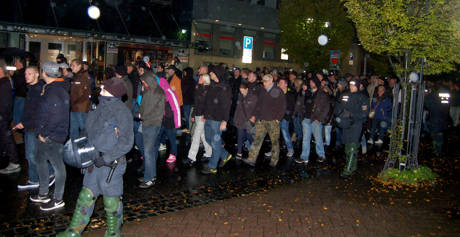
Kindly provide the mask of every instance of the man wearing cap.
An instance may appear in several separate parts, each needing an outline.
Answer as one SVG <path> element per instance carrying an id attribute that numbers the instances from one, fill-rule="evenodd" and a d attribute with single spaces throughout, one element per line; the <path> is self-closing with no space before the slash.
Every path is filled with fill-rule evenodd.
<path id="1" fill-rule="evenodd" d="M 170 85 L 170 87 L 176 94 L 178 98 L 180 106 L 184 105 L 183 104 L 183 98 L 181 85 L 181 81 L 177 75 L 176 72 L 177 68 L 173 65 L 171 65 L 166 68 L 167 79 Z"/>
<path id="2" fill-rule="evenodd" d="M 272 155 L 270 163 L 271 168 L 277 165 L 279 158 L 279 146 L 280 126 L 280 122 L 286 114 L 286 107 L 285 96 L 282 90 L 275 84 L 271 75 L 268 74 L 263 76 L 263 89 L 261 89 L 259 94 L 256 107 L 252 117 L 250 119 L 251 122 L 256 124 L 256 129 L 254 141 L 251 147 L 248 159 L 242 161 L 251 166 L 255 166 L 257 157 L 265 137 L 268 134 L 272 143 Z"/>
<path id="3" fill-rule="evenodd" d="M 203 174 L 217 174 L 217 166 L 222 167 L 233 157 L 224 147 L 223 148 L 222 133 L 227 127 L 227 122 L 229 118 L 231 102 L 231 88 L 228 84 L 228 82 L 224 80 L 225 69 L 221 66 L 209 66 L 209 73 L 211 80 L 211 84 L 206 95 L 204 110 L 205 132 L 206 141 L 212 146 L 212 155 L 207 166 L 202 171 Z"/>
<path id="4" fill-rule="evenodd" d="M 46 84 L 42 88 L 40 96 L 41 96 L 37 116 L 37 127 L 36 131 L 39 139 L 36 150 L 36 160 L 38 169 L 39 183 L 39 193 L 30 197 L 31 202 L 42 203 L 40 209 L 46 211 L 63 207 L 65 204 L 63 198 L 66 176 L 66 169 L 63 160 L 63 145 L 68 137 L 69 119 L 69 112 L 70 98 L 68 93 L 65 88 L 64 80 L 60 78 L 59 65 L 54 62 L 45 62 L 42 67 L 42 77 Z M 54 196 L 51 198 L 48 193 L 49 189 L 49 177 L 48 160 L 53 167 L 55 175 L 55 185 Z"/>
<path id="5" fill-rule="evenodd" d="M 99 104 L 97 108 L 89 113 L 86 125 L 89 141 L 101 155 L 94 161 L 94 165 L 89 167 L 86 171 L 83 181 L 83 186 L 78 198 L 75 210 L 69 226 L 66 230 L 57 236 L 64 237 L 80 236 L 88 223 L 94 209 L 94 205 L 99 195 L 103 195 L 104 209 L 106 212 L 106 221 L 107 227 L 105 236 L 121 236 L 121 225 L 123 221 L 123 205 L 121 201 L 121 197 L 123 193 L 123 175 L 126 169 L 126 161 L 125 154 L 129 152 L 132 147 L 134 139 L 133 128 L 133 122 L 131 112 L 121 101 L 121 97 L 127 93 L 125 84 L 122 80 L 115 78 L 104 81 L 99 98 Z M 107 179 L 112 169 L 114 169 L 110 180 Z"/>
<path id="6" fill-rule="evenodd" d="M 335 107 L 334 112 L 338 126 L 342 128 L 343 130 L 342 140 L 345 145 L 346 162 L 345 167 L 341 175 L 342 178 L 349 178 L 357 168 L 357 150 L 361 135 L 363 123 L 368 119 L 369 103 L 368 99 L 364 94 L 359 92 L 360 81 L 356 79 L 352 79 L 349 84 L 349 91 L 342 94 L 340 99 Z"/>

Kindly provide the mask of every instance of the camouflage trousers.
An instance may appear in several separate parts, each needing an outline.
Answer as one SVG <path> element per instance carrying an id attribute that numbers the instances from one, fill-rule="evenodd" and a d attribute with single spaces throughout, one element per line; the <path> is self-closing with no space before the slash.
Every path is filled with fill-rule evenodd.
<path id="1" fill-rule="evenodd" d="M 280 125 L 279 121 L 257 121 L 255 127 L 255 135 L 253 144 L 251 146 L 248 159 L 250 161 L 255 162 L 257 158 L 267 132 L 269 136 L 272 144 L 272 156 L 271 161 L 276 164 L 278 162 L 280 149 L 279 147 L 280 129 Z"/>

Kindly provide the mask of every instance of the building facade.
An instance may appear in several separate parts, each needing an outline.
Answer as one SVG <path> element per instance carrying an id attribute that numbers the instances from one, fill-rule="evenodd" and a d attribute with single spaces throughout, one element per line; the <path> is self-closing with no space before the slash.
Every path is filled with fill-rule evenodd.
<path id="1" fill-rule="evenodd" d="M 296 68 L 300 67 L 289 60 L 287 55 L 284 55 L 282 60 L 282 49 L 280 45 L 279 0 L 194 0 L 193 7 L 193 17 L 191 29 L 191 48 L 189 56 L 189 66 L 196 68 L 201 64 L 214 63 L 223 63 L 230 67 L 236 67 L 253 69 L 266 67 L 277 68 Z M 242 63 L 243 51 L 243 40 L 245 36 L 253 37 L 252 63 Z"/>

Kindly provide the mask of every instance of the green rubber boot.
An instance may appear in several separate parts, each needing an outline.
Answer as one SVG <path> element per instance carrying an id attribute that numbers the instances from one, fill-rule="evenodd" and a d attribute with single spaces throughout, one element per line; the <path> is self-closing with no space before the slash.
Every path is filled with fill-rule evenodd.
<path id="1" fill-rule="evenodd" d="M 95 198 L 91 190 L 90 191 L 87 187 L 83 187 L 79 195 L 74 213 L 71 221 L 69 227 L 65 231 L 58 234 L 57 237 L 74 237 L 81 236 L 81 234 L 89 222 L 94 208 Z"/>
<path id="2" fill-rule="evenodd" d="M 104 196 L 103 201 L 104 199 L 104 208 L 106 212 L 107 223 L 107 229 L 105 233 L 104 237 L 120 237 L 121 235 L 121 226 L 123 222 L 123 205 L 121 201 L 121 197 L 108 197 Z"/>
<path id="3" fill-rule="evenodd" d="M 346 162 L 345 167 L 341 175 L 342 178 L 347 178 L 356 170 L 357 166 L 356 154 L 357 152 L 357 145 L 352 143 L 353 144 L 346 144 L 345 146 Z"/>

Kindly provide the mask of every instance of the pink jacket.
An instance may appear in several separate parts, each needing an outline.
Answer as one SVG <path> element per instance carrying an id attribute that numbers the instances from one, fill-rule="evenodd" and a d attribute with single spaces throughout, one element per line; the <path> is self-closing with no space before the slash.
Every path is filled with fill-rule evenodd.
<path id="1" fill-rule="evenodd" d="M 174 114 L 174 123 L 176 128 L 180 128 L 181 126 L 181 120 L 180 105 L 177 97 L 174 91 L 171 89 L 167 80 L 163 78 L 159 78 L 159 84 L 162 89 L 163 89 L 166 96 L 166 102 L 168 102 Z"/>

